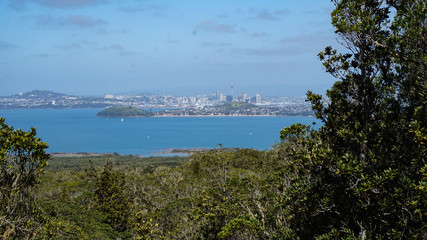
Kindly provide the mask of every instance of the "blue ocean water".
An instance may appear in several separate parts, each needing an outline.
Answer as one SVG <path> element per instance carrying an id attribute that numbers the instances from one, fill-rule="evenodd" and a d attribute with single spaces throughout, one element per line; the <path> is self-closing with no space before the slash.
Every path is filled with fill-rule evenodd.
<path id="1" fill-rule="evenodd" d="M 314 122 L 320 123 L 315 119 L 308 117 L 163 117 L 141 118 L 124 118 L 122 122 L 120 118 L 106 118 L 96 117 L 96 113 L 103 109 L 20 109 L 18 110 L 0 110 L 0 117 L 6 118 L 6 123 L 17 129 L 29 130 L 31 126 L 37 127 L 37 135 L 45 142 L 49 144 L 48 152 L 88 152 L 130 154 L 137 154 L 148 156 L 169 148 L 216 148 L 220 143 L 224 147 L 239 147 L 259 149 L 267 149 L 279 141 L 280 130 L 294 123 L 310 124 Z"/>

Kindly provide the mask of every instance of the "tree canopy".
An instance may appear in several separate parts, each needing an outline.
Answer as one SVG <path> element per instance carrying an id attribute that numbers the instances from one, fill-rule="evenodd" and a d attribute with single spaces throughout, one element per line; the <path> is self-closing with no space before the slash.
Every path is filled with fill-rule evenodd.
<path id="1" fill-rule="evenodd" d="M 111 107 L 103 110 L 97 114 L 97 116 L 102 117 L 146 117 L 153 116 L 153 113 L 145 111 L 141 109 L 132 107 L 118 106 L 114 106 L 116 107 Z"/>
<path id="2" fill-rule="evenodd" d="M 6 124 L 4 118 L 0 118 L 0 235 L 2 239 L 31 237 L 39 226 L 35 217 L 37 213 L 33 199 L 34 188 L 39 181 L 39 177 L 47 163 L 47 161 L 50 157 L 44 150 L 49 146 L 36 137 L 36 129 L 32 127 L 30 131 L 26 132 L 19 129 L 15 130 L 10 126 Z"/>
<path id="3" fill-rule="evenodd" d="M 311 92 L 307 94 L 317 118 L 324 122 L 319 131 L 308 132 L 307 127 L 295 126 L 282 130 L 282 139 L 290 143 L 308 146 L 295 148 L 293 158 L 289 163 L 289 168 L 297 169 L 288 176 L 292 184 L 286 191 L 289 222 L 295 236 L 304 239 L 318 237 L 346 237 L 366 239 L 380 238 L 426 238 L 426 153 L 425 145 L 427 120 L 426 115 L 427 98 L 426 91 L 427 41 L 426 23 L 427 9 L 425 1 L 334 0 L 335 9 L 332 13 L 332 22 L 340 43 L 348 50 L 342 54 L 330 47 L 319 53 L 319 57 L 328 73 L 338 79 L 327 93 L 327 99 Z"/>

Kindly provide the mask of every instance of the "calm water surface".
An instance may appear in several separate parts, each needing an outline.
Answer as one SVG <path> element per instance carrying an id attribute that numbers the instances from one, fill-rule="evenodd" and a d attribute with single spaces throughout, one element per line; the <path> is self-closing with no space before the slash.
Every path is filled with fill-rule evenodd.
<path id="1" fill-rule="evenodd" d="M 124 118 L 122 122 L 120 118 L 101 118 L 95 116 L 101 109 L 26 109 L 24 110 L 0 110 L 0 117 L 6 118 L 6 123 L 17 128 L 27 130 L 32 126 L 36 127 L 38 136 L 45 142 L 49 144 L 48 152 L 87 152 L 110 153 L 151 155 L 169 148 L 214 148 L 221 144 L 225 147 L 241 147 L 259 149 L 268 149 L 279 140 L 280 130 L 289 125 L 299 122 L 304 124 L 319 123 L 316 119 L 307 117 L 164 117 L 142 118 Z"/>

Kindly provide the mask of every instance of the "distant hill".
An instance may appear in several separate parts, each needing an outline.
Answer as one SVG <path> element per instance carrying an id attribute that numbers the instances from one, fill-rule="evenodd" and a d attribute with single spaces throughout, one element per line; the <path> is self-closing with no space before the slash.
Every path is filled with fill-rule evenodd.
<path id="1" fill-rule="evenodd" d="M 154 115 L 153 113 L 142 110 L 138 108 L 121 106 L 117 106 L 115 107 L 111 107 L 104 110 L 103 110 L 97 114 L 97 116 L 102 117 L 149 117 Z"/>
<path id="2" fill-rule="evenodd" d="M 66 96 L 71 96 L 69 95 L 46 90 L 33 90 L 19 95 L 15 95 L 16 97 L 29 99 L 34 98 L 52 99 L 59 98 Z"/>

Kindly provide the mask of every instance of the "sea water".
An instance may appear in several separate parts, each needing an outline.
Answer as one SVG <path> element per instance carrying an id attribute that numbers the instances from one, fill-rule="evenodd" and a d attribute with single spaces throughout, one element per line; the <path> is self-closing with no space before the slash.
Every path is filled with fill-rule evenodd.
<path id="1" fill-rule="evenodd" d="M 111 118 L 97 117 L 96 114 L 103 109 L 21 109 L 17 110 L 0 110 L 0 117 L 6 118 L 6 124 L 11 125 L 16 129 L 28 130 L 32 127 L 36 127 L 38 137 L 49 144 L 48 152 L 67 152 L 71 153 L 82 152 L 137 154 L 144 156 L 149 156 L 161 152 L 165 149 L 210 148 L 216 148 L 220 144 L 224 147 L 253 148 L 261 150 L 268 149 L 280 140 L 280 130 L 294 123 L 310 124 L 314 122 L 319 123 L 316 119 L 308 117 L 267 117 L 263 116 L 198 117 L 160 117 L 138 118 Z"/>

